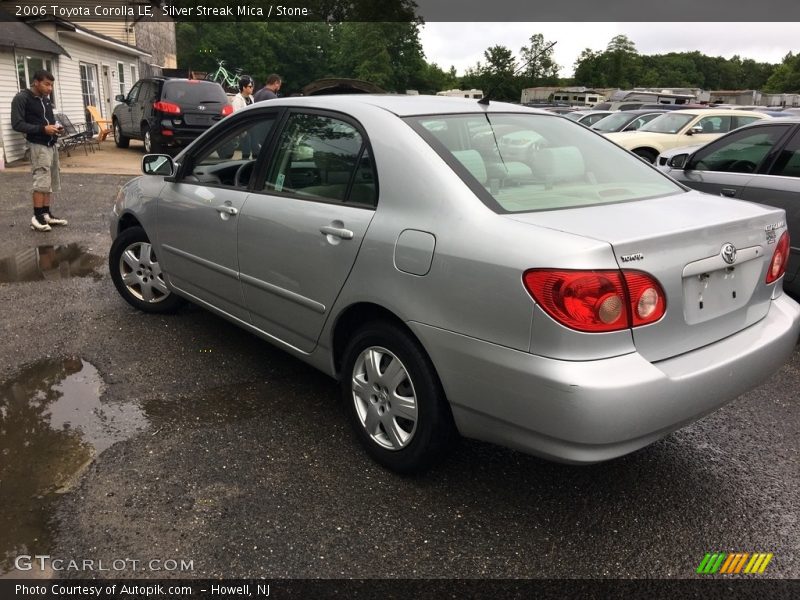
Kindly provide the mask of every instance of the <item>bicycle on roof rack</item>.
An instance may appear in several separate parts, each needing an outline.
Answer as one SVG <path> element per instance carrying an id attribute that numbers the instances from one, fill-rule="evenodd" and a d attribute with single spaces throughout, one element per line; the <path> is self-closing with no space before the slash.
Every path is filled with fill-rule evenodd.
<path id="1" fill-rule="evenodd" d="M 221 84 L 227 91 L 229 87 L 235 91 L 238 91 L 238 84 L 241 76 L 242 68 L 235 69 L 235 73 L 231 74 L 224 66 L 226 61 L 222 60 L 218 60 L 218 67 L 217 71 L 206 76 L 206 80 L 214 81 Z"/>

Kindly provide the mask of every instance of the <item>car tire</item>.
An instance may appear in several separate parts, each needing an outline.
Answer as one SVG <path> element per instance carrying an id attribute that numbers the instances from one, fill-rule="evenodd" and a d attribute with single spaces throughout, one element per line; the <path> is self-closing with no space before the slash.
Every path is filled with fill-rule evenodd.
<path id="1" fill-rule="evenodd" d="M 144 152 L 146 154 L 159 154 L 164 152 L 164 146 L 153 138 L 150 128 L 143 127 L 142 132 L 142 136 Z"/>
<path id="2" fill-rule="evenodd" d="M 656 151 L 648 148 L 640 148 L 632 150 L 634 151 L 632 152 L 649 163 L 655 164 L 658 154 Z"/>
<path id="3" fill-rule="evenodd" d="M 451 412 L 438 377 L 429 358 L 419 343 L 409 332 L 389 322 L 375 321 L 360 328 L 349 342 L 345 351 L 340 385 L 346 411 L 357 438 L 372 458 L 385 467 L 401 474 L 419 473 L 427 469 L 444 456 L 457 435 Z"/>
<path id="4" fill-rule="evenodd" d="M 112 124 L 114 141 L 116 146 L 119 148 L 128 148 L 130 143 L 130 139 L 122 133 L 121 125 L 117 119 L 115 119 Z"/>
<path id="5" fill-rule="evenodd" d="M 132 227 L 121 231 L 112 244 L 109 256 L 109 267 L 112 280 L 118 292 L 133 307 L 147 313 L 170 313 L 178 309 L 185 302 L 167 287 L 155 253 L 145 232 L 141 227 Z"/>

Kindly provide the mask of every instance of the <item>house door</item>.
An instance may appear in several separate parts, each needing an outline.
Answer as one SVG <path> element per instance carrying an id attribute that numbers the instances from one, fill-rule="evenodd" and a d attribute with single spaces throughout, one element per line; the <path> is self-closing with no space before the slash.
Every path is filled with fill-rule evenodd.
<path id="1" fill-rule="evenodd" d="M 103 88 L 102 93 L 103 101 L 103 105 L 101 109 L 105 118 L 110 118 L 113 112 L 115 91 L 113 76 L 113 72 L 109 65 L 102 65 L 103 79 Z"/>

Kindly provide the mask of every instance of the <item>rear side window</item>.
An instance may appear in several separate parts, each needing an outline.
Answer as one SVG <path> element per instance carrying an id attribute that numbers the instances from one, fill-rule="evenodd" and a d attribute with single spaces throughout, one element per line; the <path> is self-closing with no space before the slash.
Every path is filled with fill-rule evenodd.
<path id="1" fill-rule="evenodd" d="M 522 212 L 576 207 L 635 200 L 678 193 L 683 191 L 675 182 L 647 165 L 640 159 L 583 126 L 557 116 L 529 114 L 490 114 L 427 116 L 406 119 L 409 123 L 446 161 L 490 208 L 498 212 Z"/>
<path id="2" fill-rule="evenodd" d="M 770 174 L 791 177 L 800 177 L 800 132 L 797 132 L 787 144 L 781 152 L 772 168 Z"/>
<path id="3" fill-rule="evenodd" d="M 162 99 L 179 104 L 186 104 L 199 105 L 211 103 L 227 103 L 227 97 L 222 87 L 215 83 L 196 80 L 189 81 L 167 81 L 164 83 Z"/>
<path id="4" fill-rule="evenodd" d="M 266 191 L 289 194 L 309 199 L 333 202 L 345 202 L 362 206 L 375 207 L 377 200 L 377 184 L 373 161 L 365 140 L 357 128 L 351 123 L 325 115 L 296 113 L 291 115 L 279 139 L 278 146 L 268 170 L 265 186 Z"/>

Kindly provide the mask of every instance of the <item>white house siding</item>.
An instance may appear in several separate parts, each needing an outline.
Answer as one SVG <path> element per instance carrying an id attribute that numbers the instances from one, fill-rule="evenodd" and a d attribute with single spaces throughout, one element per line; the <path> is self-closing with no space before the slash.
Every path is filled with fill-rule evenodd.
<path id="1" fill-rule="evenodd" d="M 61 56 L 59 62 L 57 86 L 61 100 L 59 111 L 65 113 L 74 124 L 86 122 L 81 85 L 80 64 L 84 63 L 96 66 L 97 76 L 97 103 L 104 117 L 110 118 L 105 100 L 107 98 L 113 98 L 119 93 L 118 86 L 117 63 L 122 61 L 130 74 L 130 64 L 137 64 L 137 56 L 106 48 L 99 48 L 69 35 L 60 34 L 57 41 L 69 54 L 71 59 Z M 103 72 L 103 65 L 107 65 L 111 71 L 112 81 L 112 89 L 108 91 Z"/>
<path id="2" fill-rule="evenodd" d="M 126 20 L 109 20 L 105 21 L 82 21 L 77 24 L 94 32 L 113 38 L 129 45 L 136 46 L 136 29 L 132 23 Z M 110 4 L 107 0 L 104 5 Z"/>

